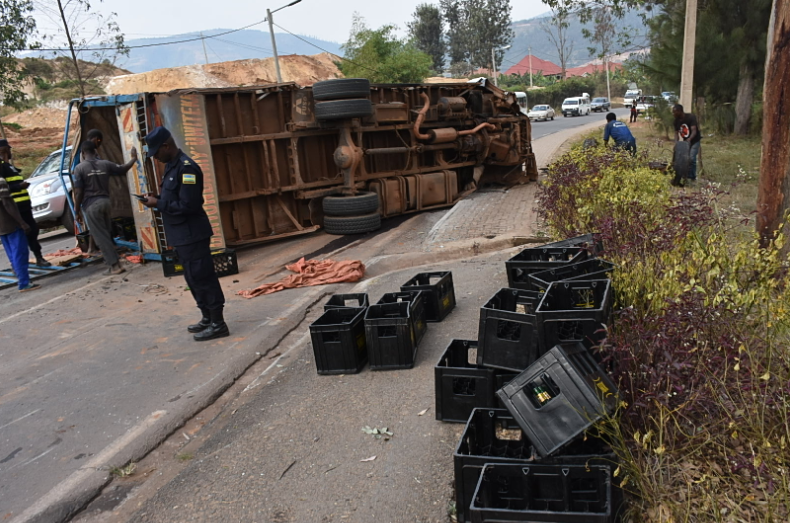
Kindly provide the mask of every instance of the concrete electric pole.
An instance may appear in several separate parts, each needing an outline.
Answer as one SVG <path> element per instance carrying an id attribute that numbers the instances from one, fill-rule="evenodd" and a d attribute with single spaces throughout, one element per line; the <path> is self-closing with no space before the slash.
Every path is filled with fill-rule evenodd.
<path id="1" fill-rule="evenodd" d="M 679 103 L 683 105 L 686 112 L 693 112 L 693 84 L 695 53 L 696 28 L 697 8 L 697 0 L 686 0 L 686 11 L 684 37 L 683 55 Z"/>
<path id="2" fill-rule="evenodd" d="M 302 1 L 300 0 L 296 0 L 288 4 L 273 11 L 267 9 L 267 15 L 266 19 L 268 22 L 272 45 L 277 79 L 277 83 L 282 83 L 282 79 L 281 74 L 275 36 L 273 28 L 273 20 L 272 15 L 273 13 L 294 5 Z"/>

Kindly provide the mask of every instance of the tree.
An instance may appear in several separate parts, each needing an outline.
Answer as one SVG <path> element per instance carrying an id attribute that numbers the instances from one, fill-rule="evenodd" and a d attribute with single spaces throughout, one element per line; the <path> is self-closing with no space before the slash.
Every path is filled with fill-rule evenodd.
<path id="1" fill-rule="evenodd" d="M 501 48 L 509 45 L 515 33 L 510 29 L 511 19 L 511 6 L 509 0 L 505 2 L 494 0 L 441 0 L 440 4 L 443 16 L 448 25 L 447 38 L 451 63 L 468 62 L 474 67 L 494 67 L 490 60 L 493 50 L 496 62 L 500 64 L 505 54 Z"/>
<path id="2" fill-rule="evenodd" d="M 130 50 L 125 44 L 125 39 L 115 19 L 117 14 L 113 12 L 106 16 L 92 10 L 89 0 L 47 0 L 36 5 L 40 12 L 59 27 L 58 32 L 48 38 L 50 42 L 62 48 L 54 51 L 56 57 L 68 56 L 69 60 L 56 60 L 60 74 L 74 82 L 81 98 L 99 92 L 96 79 L 106 68 L 106 63 L 114 64 L 121 56 L 128 56 Z"/>
<path id="3" fill-rule="evenodd" d="M 408 23 L 409 32 L 417 49 L 431 56 L 433 63 L 433 69 L 438 72 L 444 69 L 446 47 L 443 38 L 442 19 L 440 11 L 436 6 L 428 4 L 419 4 L 413 14 L 414 21 Z"/>
<path id="4" fill-rule="evenodd" d="M 36 24 L 31 14 L 33 10 L 33 4 L 31 0 L 3 0 L 0 12 L 0 92 L 2 92 L 2 102 L 6 105 L 13 105 L 24 99 L 24 94 L 20 88 L 25 76 L 23 70 L 15 56 L 17 52 L 29 49 L 29 42 L 35 32 Z"/>
<path id="5" fill-rule="evenodd" d="M 362 17 L 355 13 L 349 40 L 342 46 L 345 60 L 338 65 L 344 76 L 366 78 L 375 83 L 421 83 L 429 74 L 433 61 L 429 55 L 419 50 L 411 43 L 396 37 L 396 26 L 386 25 L 377 30 L 367 28 Z"/>
<path id="6" fill-rule="evenodd" d="M 573 51 L 573 42 L 569 39 L 568 32 L 569 23 L 568 22 L 569 13 L 553 10 L 551 19 L 547 21 L 545 20 L 541 22 L 541 28 L 547 35 L 552 44 L 555 46 L 562 71 L 562 78 L 566 78 L 567 63 Z"/>
<path id="7" fill-rule="evenodd" d="M 782 0 L 775 1 L 772 6 L 768 36 L 764 83 L 764 106 L 765 116 L 763 120 L 762 149 L 756 225 L 764 246 L 782 230 L 790 205 L 790 200 L 788 188 L 790 167 L 790 5 Z"/>

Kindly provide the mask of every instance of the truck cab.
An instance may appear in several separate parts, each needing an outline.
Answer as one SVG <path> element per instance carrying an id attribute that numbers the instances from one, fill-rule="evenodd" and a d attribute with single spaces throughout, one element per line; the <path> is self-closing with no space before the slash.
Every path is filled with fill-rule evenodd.
<path id="1" fill-rule="evenodd" d="M 520 110 L 522 114 L 528 114 L 529 110 L 528 105 L 528 98 L 526 92 L 515 92 L 516 100 Z"/>

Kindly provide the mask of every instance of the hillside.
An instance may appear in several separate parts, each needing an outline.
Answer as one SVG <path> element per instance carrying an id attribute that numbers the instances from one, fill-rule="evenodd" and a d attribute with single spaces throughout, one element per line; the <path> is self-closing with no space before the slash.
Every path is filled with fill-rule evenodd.
<path id="1" fill-rule="evenodd" d="M 556 48 L 541 27 L 541 21 L 550 20 L 551 15 L 544 15 L 535 18 L 513 22 L 511 26 L 515 33 L 511 47 L 506 53 L 500 70 L 504 71 L 517 63 L 528 54 L 531 46 L 533 56 L 559 64 L 558 54 Z M 573 67 L 580 66 L 591 61 L 596 57 L 591 57 L 588 48 L 590 44 L 588 40 L 584 38 L 582 31 L 586 26 L 589 30 L 589 25 L 582 24 L 576 16 L 571 16 L 568 35 L 570 40 L 573 44 L 573 51 L 568 66 Z M 618 27 L 624 28 L 629 27 L 637 29 L 641 35 L 647 33 L 640 15 L 640 11 L 630 10 L 623 19 L 617 22 Z M 647 45 L 643 36 L 634 43 L 640 45 Z"/>
<path id="2" fill-rule="evenodd" d="M 188 33 L 160 38 L 132 39 L 125 42 L 131 49 L 129 57 L 122 60 L 119 64 L 133 73 L 138 73 L 159 69 L 201 64 L 209 63 L 224 62 L 246 59 L 273 57 L 270 33 L 258 30 L 244 30 L 214 38 L 209 36 L 228 31 L 224 29 L 214 29 L 202 32 L 206 38 L 201 39 L 199 33 Z M 306 42 L 286 33 L 276 33 L 278 55 L 312 55 L 323 52 L 342 55 L 339 44 L 304 36 Z M 193 41 L 169 45 L 158 45 L 163 43 L 194 39 Z M 154 47 L 134 48 L 141 45 L 154 45 Z"/>

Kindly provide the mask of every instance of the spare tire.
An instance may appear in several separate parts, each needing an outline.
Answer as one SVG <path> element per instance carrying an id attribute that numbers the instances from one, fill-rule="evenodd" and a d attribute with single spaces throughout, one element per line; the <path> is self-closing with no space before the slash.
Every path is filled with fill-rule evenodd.
<path id="1" fill-rule="evenodd" d="M 352 98 L 368 98 L 370 94 L 370 83 L 368 79 L 360 78 L 346 78 L 342 79 L 334 79 L 317 82 L 312 86 L 313 98 L 318 101 L 327 100 L 334 100 Z"/>
<path id="2" fill-rule="evenodd" d="M 675 172 L 675 176 L 671 184 L 678 186 L 684 184 L 689 172 L 690 164 L 690 144 L 686 141 L 677 141 L 674 146 L 672 166 Z"/>
<path id="3" fill-rule="evenodd" d="M 320 121 L 342 119 L 346 119 L 370 116 L 372 113 L 372 106 L 370 100 L 366 99 L 352 99 L 350 100 L 340 100 L 321 102 L 315 103 L 315 118 Z"/>
<path id="4" fill-rule="evenodd" d="M 323 199 L 323 210 L 325 215 L 336 216 L 357 216 L 369 214 L 378 211 L 379 207 L 379 198 L 377 193 L 373 192 L 362 191 L 355 195 L 351 196 L 328 196 Z"/>
<path id="5" fill-rule="evenodd" d="M 337 235 L 360 234 L 374 231 L 380 228 L 381 224 L 381 218 L 378 212 L 366 215 L 344 217 L 324 216 L 324 229 L 329 234 Z"/>

